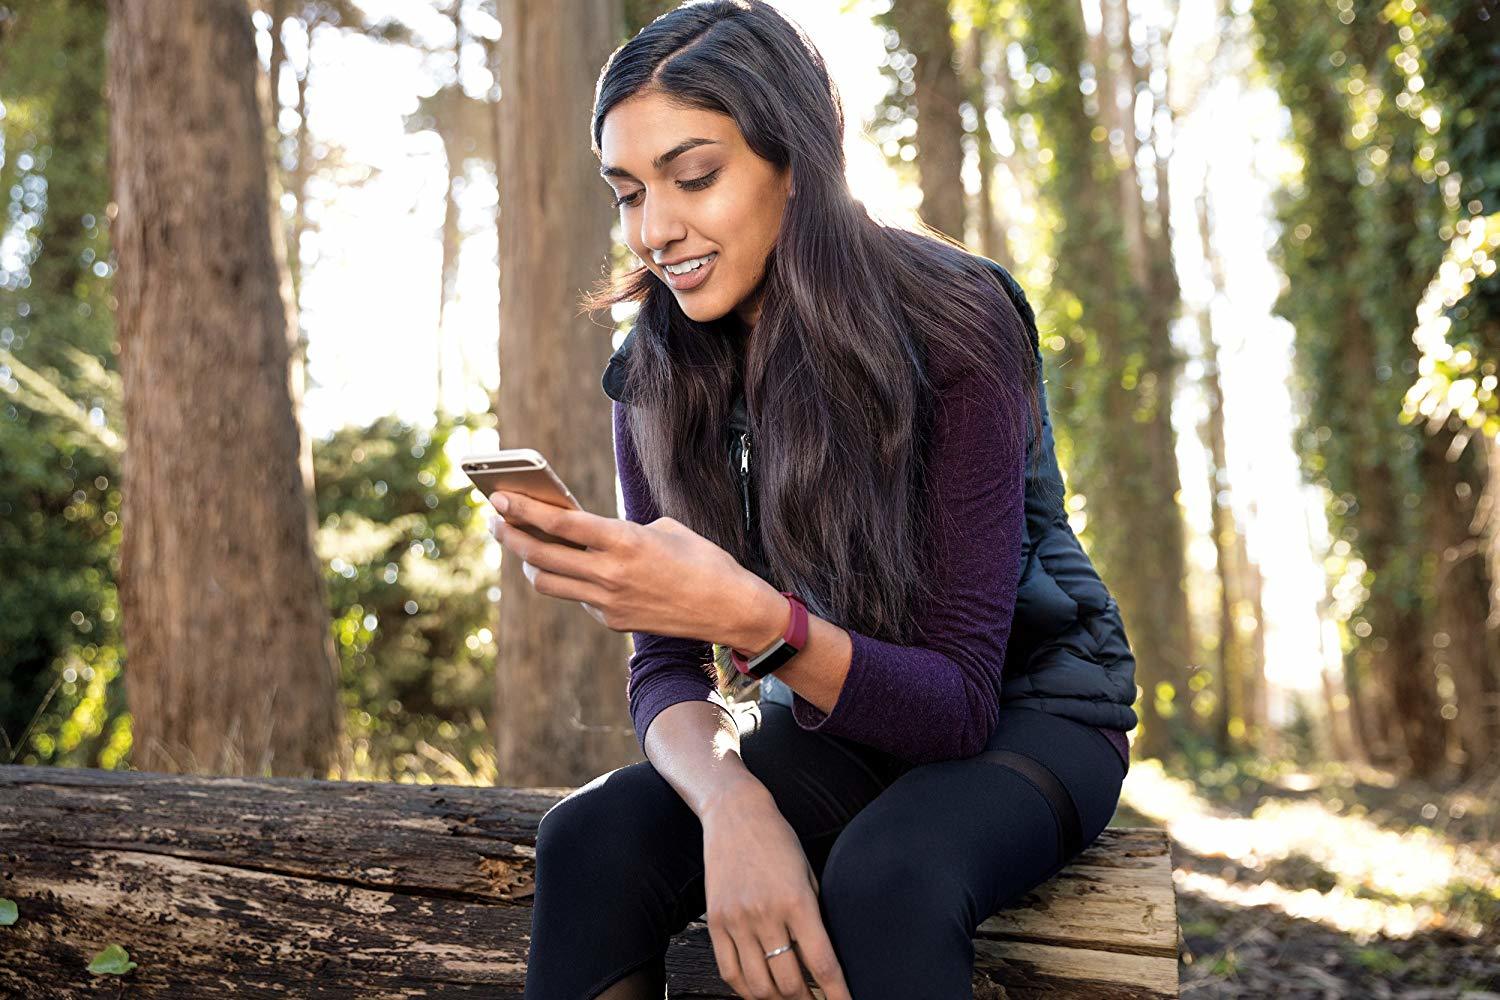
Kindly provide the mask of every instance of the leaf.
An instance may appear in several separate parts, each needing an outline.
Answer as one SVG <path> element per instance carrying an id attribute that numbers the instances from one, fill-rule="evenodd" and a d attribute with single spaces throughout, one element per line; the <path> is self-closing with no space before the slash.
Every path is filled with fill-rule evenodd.
<path id="1" fill-rule="evenodd" d="M 0 897 L 0 926 L 7 926 L 15 924 L 18 918 L 18 909 L 17 905 L 14 901 L 7 898 Z"/>
<path id="2" fill-rule="evenodd" d="M 130 960 L 128 953 L 121 945 L 112 943 L 95 955 L 87 968 L 91 973 L 123 975 L 138 965 Z"/>

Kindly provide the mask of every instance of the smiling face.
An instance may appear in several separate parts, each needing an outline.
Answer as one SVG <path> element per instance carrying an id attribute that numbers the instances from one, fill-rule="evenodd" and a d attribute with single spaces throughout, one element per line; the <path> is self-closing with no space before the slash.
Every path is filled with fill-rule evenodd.
<path id="1" fill-rule="evenodd" d="M 660 93 L 640 94 L 616 105 L 607 115 L 600 131 L 601 169 L 621 212 L 621 227 L 630 250 L 671 289 L 684 313 L 697 322 L 709 322 L 734 311 L 749 330 L 754 328 L 760 312 L 759 294 L 768 253 L 776 241 L 790 187 L 791 170 L 777 167 L 750 150 L 732 117 L 676 105 Z M 712 258 L 694 273 L 671 275 L 663 264 L 707 256 Z"/>

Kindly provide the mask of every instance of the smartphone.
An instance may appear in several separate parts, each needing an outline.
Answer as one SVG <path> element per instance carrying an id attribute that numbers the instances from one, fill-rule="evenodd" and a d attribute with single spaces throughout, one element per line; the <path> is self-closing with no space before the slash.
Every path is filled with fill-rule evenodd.
<path id="1" fill-rule="evenodd" d="M 580 510 L 584 509 L 543 455 L 534 449 L 520 448 L 466 456 L 459 461 L 459 468 L 488 500 L 492 493 L 499 491 L 521 494 L 556 506 Z M 533 525 L 516 524 L 518 528 L 544 541 L 566 545 L 586 552 L 588 546 L 550 534 Z"/>

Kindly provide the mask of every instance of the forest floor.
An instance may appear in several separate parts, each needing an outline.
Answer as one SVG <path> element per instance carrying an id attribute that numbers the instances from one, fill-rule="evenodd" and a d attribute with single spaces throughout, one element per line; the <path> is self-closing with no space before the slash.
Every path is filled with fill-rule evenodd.
<path id="1" fill-rule="evenodd" d="M 1257 756 L 1222 761 L 1205 755 L 1206 764 L 1133 760 L 1113 825 L 1163 826 L 1171 835 L 1178 908 L 1181 994 L 1190 998 L 1267 997 L 1454 998 L 1500 1000 L 1500 772 L 1447 788 L 1396 779 L 1386 771 L 1340 764 L 1298 765 Z"/>

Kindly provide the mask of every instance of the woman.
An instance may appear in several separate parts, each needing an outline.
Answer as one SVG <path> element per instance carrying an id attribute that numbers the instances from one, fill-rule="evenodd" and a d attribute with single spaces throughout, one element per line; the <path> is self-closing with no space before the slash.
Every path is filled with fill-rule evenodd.
<path id="1" fill-rule="evenodd" d="M 550 1000 L 663 997 L 665 948 L 687 923 L 705 913 L 720 976 L 742 997 L 809 997 L 804 969 L 830 1000 L 969 996 L 977 924 L 1062 868 L 1108 824 L 1127 767 L 1134 666 L 1114 602 L 1066 524 L 1031 309 L 1004 269 L 934 234 L 879 226 L 845 187 L 840 103 L 819 55 L 797 29 L 760 0 L 709 0 L 665 13 L 612 55 L 599 80 L 592 139 L 629 247 L 645 265 L 589 304 L 639 301 L 638 321 L 605 370 L 626 519 L 608 518 L 499 493 L 497 536 L 539 593 L 580 602 L 598 621 L 635 638 L 626 695 L 646 760 L 601 775 L 549 809 L 537 831 L 535 900 L 525 996 Z M 725 699 L 730 680 L 760 684 L 758 701 Z M 538 528 L 587 546 L 541 543 L 527 528 Z"/>

